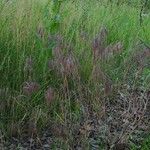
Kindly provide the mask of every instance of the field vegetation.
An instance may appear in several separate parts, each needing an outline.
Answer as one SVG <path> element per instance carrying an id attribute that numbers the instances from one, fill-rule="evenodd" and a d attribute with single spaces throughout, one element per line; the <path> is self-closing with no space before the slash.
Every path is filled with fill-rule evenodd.
<path id="1" fill-rule="evenodd" d="M 149 134 L 150 130 L 150 33 L 150 1 L 131 0 L 75 0 L 0 0 L 0 149 L 44 149 L 85 150 L 114 149 L 118 150 L 129 149 L 135 149 L 150 150 L 150 138 Z"/>

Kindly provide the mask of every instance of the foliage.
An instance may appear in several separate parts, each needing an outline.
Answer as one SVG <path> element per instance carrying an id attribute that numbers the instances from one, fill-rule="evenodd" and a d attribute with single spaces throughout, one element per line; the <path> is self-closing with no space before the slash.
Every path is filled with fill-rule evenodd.
<path id="1" fill-rule="evenodd" d="M 51 131 L 54 131 L 54 136 L 58 135 L 57 140 L 65 147 L 70 148 L 75 138 L 74 134 L 76 129 L 80 130 L 83 142 L 83 146 L 91 147 L 88 140 L 89 131 L 93 130 L 91 126 L 92 123 L 87 121 L 89 116 L 95 114 L 100 117 L 104 103 L 105 97 L 109 98 L 113 101 L 118 93 L 124 87 L 131 87 L 134 89 L 144 89 L 146 92 L 150 87 L 150 77 L 149 58 L 150 32 L 149 28 L 150 24 L 150 16 L 148 15 L 143 17 L 143 24 L 140 26 L 139 14 L 141 6 L 140 1 L 120 1 L 119 5 L 117 1 L 111 2 L 110 0 L 96 1 L 87 0 L 83 1 L 79 0 L 74 1 L 60 0 L 8 0 L 10 1 L 0 0 L 0 72 L 1 76 L 0 81 L 0 131 L 6 137 L 15 136 L 19 137 L 28 130 L 28 133 L 35 135 L 50 124 Z M 77 128 L 81 124 L 85 130 Z M 58 137 L 67 137 L 67 140 L 63 140 Z"/>

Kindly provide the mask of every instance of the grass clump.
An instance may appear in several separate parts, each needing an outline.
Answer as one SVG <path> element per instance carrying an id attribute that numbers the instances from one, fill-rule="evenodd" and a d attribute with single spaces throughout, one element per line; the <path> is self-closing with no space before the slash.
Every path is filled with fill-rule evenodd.
<path id="1" fill-rule="evenodd" d="M 12 0 L 8 1 L 0 0 L 0 7 L 0 70 L 1 74 L 0 83 L 0 130 L 6 139 L 12 136 L 19 138 L 23 136 L 28 136 L 37 138 L 43 130 L 47 130 L 54 136 L 53 149 L 60 146 L 54 144 L 58 140 L 62 149 L 71 149 L 80 147 L 83 149 L 90 149 L 96 145 L 98 148 L 102 147 L 110 149 L 119 146 L 128 147 L 134 133 L 139 130 L 138 126 L 143 126 L 142 121 L 145 116 L 149 104 L 150 72 L 149 65 L 150 49 L 149 45 L 150 33 L 148 29 L 150 25 L 150 17 L 148 14 L 144 19 L 141 27 L 139 20 L 140 4 L 136 1 L 130 4 L 125 1 L 121 4 L 115 2 L 103 1 L 63 1 L 52 1 L 44 0 L 40 1 L 30 0 Z M 115 112 L 121 112 L 121 117 L 117 120 L 118 113 Z M 113 141 L 111 136 L 115 136 Z"/>

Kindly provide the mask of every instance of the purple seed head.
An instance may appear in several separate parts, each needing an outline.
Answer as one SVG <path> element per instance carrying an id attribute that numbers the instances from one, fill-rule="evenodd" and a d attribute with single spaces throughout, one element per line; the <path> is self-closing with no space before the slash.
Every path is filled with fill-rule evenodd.
<path id="1" fill-rule="evenodd" d="M 54 92 L 52 88 L 50 87 L 46 90 L 45 94 L 45 98 L 47 105 L 50 105 L 52 101 L 54 98 Z"/>
<path id="2" fill-rule="evenodd" d="M 28 81 L 30 82 L 25 82 L 23 86 L 23 90 L 24 94 L 28 95 L 29 96 L 30 96 L 34 93 L 38 91 L 40 89 L 40 85 L 36 82 Z"/>
<path id="3" fill-rule="evenodd" d="M 70 75 L 72 72 L 73 74 L 74 68 L 75 70 L 74 57 L 73 59 L 72 55 L 70 55 L 64 58 L 62 63 L 63 67 L 63 70 L 65 74 Z"/>
<path id="4" fill-rule="evenodd" d="M 56 46 L 53 50 L 53 56 L 57 59 L 59 59 L 62 55 L 62 48 L 60 46 Z"/>

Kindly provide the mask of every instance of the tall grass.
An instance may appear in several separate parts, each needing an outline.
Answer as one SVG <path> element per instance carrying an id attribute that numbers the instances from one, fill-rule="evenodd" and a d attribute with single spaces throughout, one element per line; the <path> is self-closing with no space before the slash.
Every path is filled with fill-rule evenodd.
<path id="1" fill-rule="evenodd" d="M 150 86 L 150 71 L 149 67 L 145 67 L 140 75 L 140 79 L 136 80 L 137 70 L 133 68 L 135 70 L 127 72 L 127 66 L 125 62 L 130 61 L 130 56 L 136 52 L 137 43 L 141 38 L 146 44 L 150 44 L 150 15 L 145 17 L 141 27 L 139 21 L 140 3 L 136 4 L 128 5 L 125 3 L 121 5 L 116 5 L 116 3 L 111 3 L 95 1 L 65 1 L 61 3 L 60 11 L 54 11 L 55 7 L 53 1 L 41 0 L 12 0 L 8 1 L 0 0 L 0 75 L 0 96 L 4 95 L 2 99 L 0 97 L 0 128 L 5 135 L 13 134 L 17 133 L 22 134 L 24 129 L 23 126 L 27 123 L 34 122 L 38 127 L 38 129 L 42 129 L 46 124 L 59 122 L 66 125 L 69 129 L 71 124 L 80 120 L 83 113 L 82 107 L 86 104 L 91 104 L 98 110 L 101 105 L 99 101 L 102 90 L 98 93 L 100 88 L 104 89 L 103 84 L 92 82 L 91 78 L 91 74 L 93 66 L 92 45 L 93 40 L 102 26 L 108 28 L 108 37 L 106 41 L 106 46 L 120 41 L 123 45 L 123 49 L 121 53 L 113 55 L 109 60 L 100 62 L 101 69 L 109 76 L 113 85 L 118 86 L 123 84 L 138 85 L 148 89 Z M 63 44 L 63 52 L 68 62 L 68 57 L 73 57 L 78 71 L 73 70 L 73 76 L 62 75 L 59 68 L 61 63 L 57 60 L 57 64 L 53 65 L 53 61 L 55 57 L 53 53 L 53 48 L 59 43 L 59 39 Z M 25 67 L 26 63 L 30 63 L 31 71 L 25 71 Z M 26 94 L 23 89 L 24 88 L 31 91 L 32 86 L 32 94 Z M 71 55 L 67 57 L 66 54 L 71 52 Z M 26 61 L 30 59 L 31 63 Z M 61 48 L 60 44 L 57 48 Z M 125 74 L 127 75 L 125 79 Z"/>

